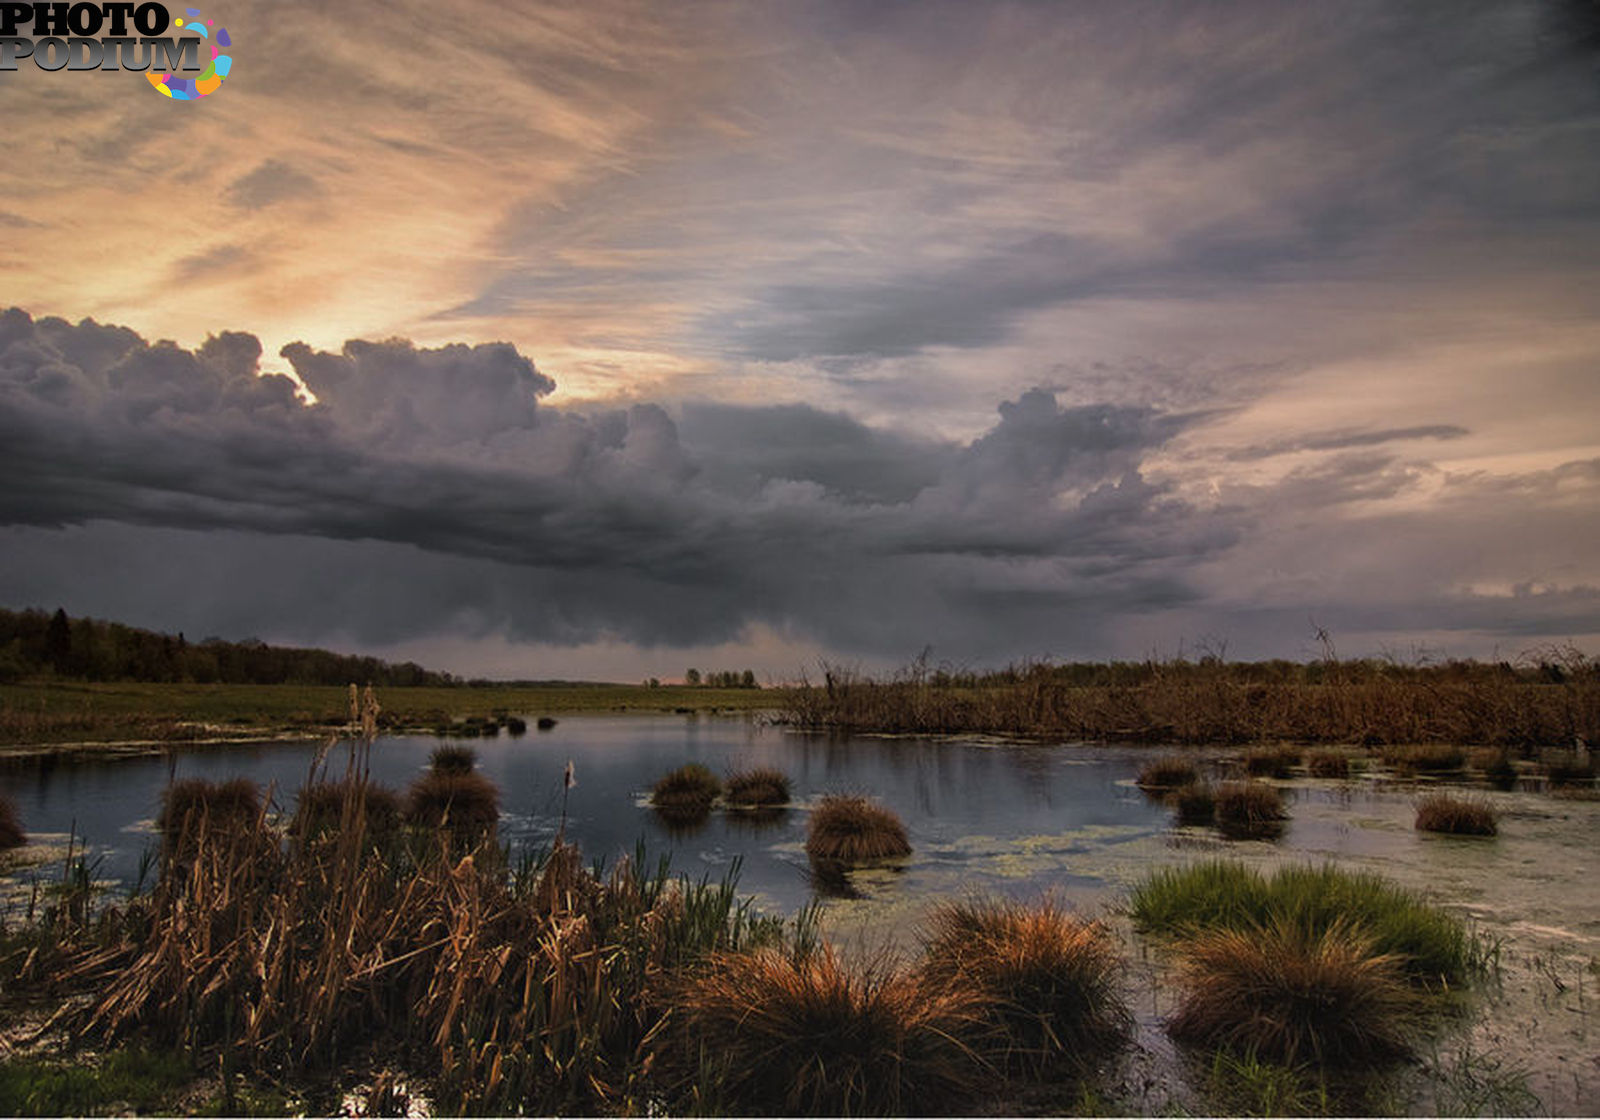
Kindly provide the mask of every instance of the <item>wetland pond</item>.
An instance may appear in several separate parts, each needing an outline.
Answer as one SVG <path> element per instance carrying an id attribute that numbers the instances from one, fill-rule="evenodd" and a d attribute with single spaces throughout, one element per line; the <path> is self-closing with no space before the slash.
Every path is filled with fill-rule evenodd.
<path id="1" fill-rule="evenodd" d="M 1400 781 L 1376 769 L 1342 781 L 1304 778 L 1278 782 L 1291 816 L 1283 835 L 1274 841 L 1227 841 L 1209 828 L 1175 827 L 1170 810 L 1140 793 L 1133 778 L 1159 748 L 799 734 L 763 724 L 759 717 L 570 716 L 548 731 L 473 740 L 479 770 L 502 790 L 501 839 L 516 849 L 546 848 L 563 824 L 589 861 L 631 854 L 641 840 L 650 856 L 670 855 L 675 872 L 718 879 L 739 863 L 739 889 L 763 911 L 791 915 L 813 898 L 824 898 L 824 931 L 846 949 L 915 948 L 919 922 L 931 902 L 985 892 L 1030 899 L 1046 893 L 1117 928 L 1127 945 L 1129 994 L 1141 1025 L 1137 1042 L 1109 1090 L 1110 1106 L 1143 1113 L 1216 1108 L 1190 1086 L 1200 1075 L 1185 1065 L 1160 1028 L 1175 999 L 1163 948 L 1134 935 L 1119 910 L 1131 886 L 1155 868 L 1222 856 L 1265 868 L 1293 862 L 1326 863 L 1383 874 L 1464 918 L 1499 948 L 1497 975 L 1474 996 L 1475 1014 L 1442 1031 L 1398 1082 L 1394 1104 L 1418 1112 L 1527 1110 L 1565 1115 L 1600 1113 L 1600 1034 L 1591 1022 L 1600 992 L 1600 891 L 1594 875 L 1600 844 L 1600 801 L 1552 797 L 1541 790 L 1473 791 L 1500 812 L 1500 833 L 1491 839 L 1432 836 L 1413 830 L 1415 802 L 1428 782 Z M 15 909 L 37 883 L 59 878 L 69 832 L 113 892 L 131 885 L 156 841 L 152 824 L 169 777 L 253 778 L 289 809 L 319 747 L 311 743 L 271 743 L 190 749 L 105 761 L 9 760 L 0 775 L 30 836 L 28 863 L 8 870 L 7 905 Z M 896 865 L 861 871 L 825 888 L 811 877 L 804 846 L 808 806 L 826 793 L 870 794 L 905 821 L 914 855 Z M 792 806 L 763 816 L 717 810 L 696 825 L 670 827 L 646 803 L 654 780 L 688 761 L 721 773 L 760 766 L 781 768 L 794 781 Z M 425 769 L 438 738 L 380 737 L 371 751 L 372 778 L 400 790 Z M 1189 751 L 1220 777 L 1238 753 Z M 343 773 L 343 744 L 328 755 L 329 773 Z M 571 759 L 577 785 L 564 795 L 563 771 Z"/>

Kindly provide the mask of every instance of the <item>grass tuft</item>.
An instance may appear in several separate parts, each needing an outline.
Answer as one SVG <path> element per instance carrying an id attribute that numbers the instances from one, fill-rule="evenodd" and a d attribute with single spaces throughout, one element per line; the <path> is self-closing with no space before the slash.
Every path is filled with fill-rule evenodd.
<path id="1" fill-rule="evenodd" d="M 1299 748 L 1289 744 L 1282 744 L 1276 746 L 1257 748 L 1247 752 L 1244 759 L 1245 770 L 1249 775 L 1259 777 L 1287 778 L 1301 761 L 1302 753 Z"/>
<path id="2" fill-rule="evenodd" d="M 1420 831 L 1477 836 L 1494 836 L 1497 832 L 1497 817 L 1492 807 L 1484 801 L 1458 798 L 1442 793 L 1435 793 L 1421 799 L 1417 805 L 1415 828 Z"/>
<path id="3" fill-rule="evenodd" d="M 1167 796 L 1166 803 L 1176 811 L 1178 824 L 1194 826 L 1211 824 L 1215 818 L 1216 802 L 1214 793 L 1210 786 L 1203 782 L 1194 782 L 1181 787 Z"/>
<path id="4" fill-rule="evenodd" d="M 659 809 L 684 812 L 708 810 L 722 791 L 721 781 L 708 768 L 697 763 L 690 763 L 670 772 L 657 781 L 652 790 L 651 803 Z"/>
<path id="5" fill-rule="evenodd" d="M 861 796 L 832 795 L 823 799 L 810 813 L 806 850 L 811 859 L 849 864 L 910 855 L 911 849 L 904 825 L 893 812 Z"/>
<path id="6" fill-rule="evenodd" d="M 473 772 L 478 756 L 476 750 L 467 745 L 439 745 L 430 753 L 429 768 L 434 774 L 463 774 Z"/>
<path id="7" fill-rule="evenodd" d="M 476 843 L 492 836 L 497 825 L 499 814 L 499 793 L 493 783 L 476 773 L 447 773 L 429 772 L 416 779 L 407 791 L 405 817 L 409 823 L 430 829 L 447 831 L 464 843 Z"/>
<path id="8" fill-rule="evenodd" d="M 21 846 L 28 841 L 16 812 L 15 806 L 9 797 L 0 794 L 0 851 Z"/>
<path id="9" fill-rule="evenodd" d="M 1306 765 L 1311 775 L 1322 778 L 1344 779 L 1349 776 L 1351 768 L 1350 755 L 1344 751 L 1325 749 L 1309 751 L 1306 757 Z"/>
<path id="10" fill-rule="evenodd" d="M 296 808 L 289 827 L 292 835 L 316 837 L 332 834 L 348 823 L 346 806 L 352 807 L 367 833 L 374 838 L 390 836 L 398 830 L 402 822 L 403 806 L 399 793 L 386 787 L 353 779 L 321 781 L 303 787 L 296 796 Z"/>
<path id="11" fill-rule="evenodd" d="M 1248 930 L 1286 921 L 1315 934 L 1346 922 L 1352 931 L 1369 939 L 1376 954 L 1393 956 L 1407 975 L 1417 983 L 1456 986 L 1478 971 L 1472 940 L 1460 921 L 1381 876 L 1341 870 L 1335 867 L 1287 866 L 1267 878 L 1243 864 L 1230 861 L 1211 861 L 1153 872 L 1132 891 L 1129 910 L 1135 924 L 1142 932 L 1184 937 L 1215 929 Z"/>
<path id="12" fill-rule="evenodd" d="M 207 833 L 227 834 L 248 826 L 253 827 L 262 815 L 261 793 L 257 784 L 247 779 L 239 778 L 221 782 L 190 778 L 173 782 L 164 793 L 162 807 L 156 822 L 167 852 L 175 850 L 183 838 L 188 837 L 197 841 Z"/>
<path id="13" fill-rule="evenodd" d="M 1394 957 L 1373 953 L 1370 940 L 1341 922 L 1315 931 L 1282 918 L 1266 927 L 1247 930 L 1219 929 L 1200 934 L 1186 945 L 1182 977 L 1185 994 L 1167 1029 L 1177 1039 L 1288 1063 L 1307 1061 L 1320 1065 L 1345 1066 L 1400 1057 L 1408 1051 L 1407 1035 L 1419 1007 Z"/>
<path id="14" fill-rule="evenodd" d="M 1271 838 L 1282 833 L 1282 821 L 1287 819 L 1281 795 L 1276 788 L 1261 782 L 1224 782 L 1215 788 L 1215 815 L 1218 827 L 1230 838 L 1245 839 Z"/>
<path id="15" fill-rule="evenodd" d="M 1199 782 L 1201 774 L 1192 760 L 1177 755 L 1170 755 L 1153 760 L 1141 768 L 1137 778 L 1137 785 L 1142 789 L 1158 791 L 1174 789 Z"/>
<path id="16" fill-rule="evenodd" d="M 969 1040 L 980 1039 L 988 1029 L 984 1002 L 969 989 L 931 986 L 882 966 L 849 967 L 829 948 L 799 957 L 773 950 L 744 954 L 719 954 L 676 987 L 668 1030 L 678 1063 L 702 1082 L 693 1110 L 712 1114 L 849 1115 L 915 1114 L 948 1109 L 992 1082 L 992 1072 Z"/>
<path id="17" fill-rule="evenodd" d="M 786 804 L 790 800 L 791 784 L 787 775 L 774 768 L 757 768 L 730 774 L 725 783 L 725 799 L 730 806 L 753 808 L 771 807 Z"/>
<path id="18" fill-rule="evenodd" d="M 1420 744 L 1393 748 L 1385 751 L 1383 757 L 1399 771 L 1406 774 L 1423 773 L 1442 773 L 1458 771 L 1466 764 L 1467 753 L 1464 748 L 1451 744 Z"/>
<path id="19" fill-rule="evenodd" d="M 924 976 L 939 985 L 971 988 L 986 1002 L 1001 1034 L 1003 1048 L 995 1063 L 1035 1075 L 1060 1065 L 1083 1067 L 1121 1045 L 1129 1035 L 1132 1017 L 1118 994 L 1117 983 L 1120 963 L 1114 942 L 1103 925 L 1078 919 L 1049 902 L 1027 905 L 1013 901 L 978 900 L 940 905 L 932 911 L 925 943 Z"/>

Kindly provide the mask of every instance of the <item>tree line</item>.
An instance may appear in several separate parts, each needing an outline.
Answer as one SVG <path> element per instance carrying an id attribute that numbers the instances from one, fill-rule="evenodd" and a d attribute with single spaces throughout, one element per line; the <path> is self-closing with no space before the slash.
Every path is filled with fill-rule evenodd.
<path id="1" fill-rule="evenodd" d="M 131 681 L 175 683 L 343 685 L 354 681 L 389 687 L 441 686 L 459 683 L 451 674 L 429 671 L 412 662 L 393 664 L 376 658 L 342 655 L 323 650 L 272 646 L 254 639 L 230 643 L 214 636 L 193 644 L 181 632 L 175 636 L 87 617 L 70 618 L 62 608 L 51 614 L 39 609 L 16 611 L 0 609 L 0 682 L 45 677 L 93 681 Z"/>

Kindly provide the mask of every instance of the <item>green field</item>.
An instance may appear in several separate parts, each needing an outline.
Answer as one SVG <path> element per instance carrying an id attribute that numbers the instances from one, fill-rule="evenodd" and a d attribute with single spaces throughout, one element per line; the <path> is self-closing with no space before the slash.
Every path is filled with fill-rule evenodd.
<path id="1" fill-rule="evenodd" d="M 348 719 L 348 689 L 328 686 L 50 682 L 0 684 L 0 746 L 79 742 L 172 741 L 300 733 L 317 734 Z M 426 730 L 447 722 L 502 713 L 528 718 L 577 712 L 743 711 L 779 707 L 785 694 L 777 689 L 728 689 L 699 687 L 583 684 L 579 685 L 392 688 L 376 690 L 386 730 Z"/>

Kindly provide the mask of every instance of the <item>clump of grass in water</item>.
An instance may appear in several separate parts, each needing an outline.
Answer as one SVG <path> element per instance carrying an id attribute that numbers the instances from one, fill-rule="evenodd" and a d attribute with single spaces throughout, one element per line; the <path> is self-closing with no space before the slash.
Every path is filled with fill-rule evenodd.
<path id="1" fill-rule="evenodd" d="M 1458 798 L 1442 793 L 1434 793 L 1418 801 L 1414 828 L 1420 831 L 1477 836 L 1494 836 L 1497 832 L 1497 819 L 1493 808 L 1484 801 Z"/>
<path id="2" fill-rule="evenodd" d="M 1282 823 L 1287 817 L 1281 796 L 1276 788 L 1261 782 L 1224 782 L 1214 789 L 1216 824 L 1227 837 L 1239 839 L 1260 839 L 1277 837 L 1282 831 Z"/>
<path id="3" fill-rule="evenodd" d="M 0 851 L 25 845 L 27 838 L 17 815 L 14 804 L 9 797 L 0 794 Z"/>
<path id="4" fill-rule="evenodd" d="M 1315 930 L 1283 916 L 1265 926 L 1248 930 L 1216 929 L 1196 935 L 1184 946 L 1183 997 L 1167 1028 L 1175 1038 L 1290 1064 L 1308 1060 L 1320 1066 L 1344 1066 L 1392 1059 L 1408 1053 L 1407 1035 L 1418 1013 L 1417 999 L 1394 957 L 1373 953 L 1370 940 L 1341 921 Z"/>
<path id="5" fill-rule="evenodd" d="M 978 900 L 940 905 L 931 912 L 925 943 L 924 976 L 937 986 L 972 989 L 989 1005 L 989 1015 L 1002 1033 L 995 1064 L 1034 1074 L 1065 1065 L 1082 1068 L 1120 1046 L 1128 1038 L 1132 1019 L 1117 990 L 1120 962 L 1114 942 L 1104 926 L 1070 916 L 1048 901 L 1029 906 L 1015 901 Z"/>
<path id="6" fill-rule="evenodd" d="M 477 753 L 475 749 L 464 745 L 440 745 L 431 752 L 429 760 L 429 769 L 436 774 L 463 774 L 473 772 L 477 759 Z"/>
<path id="7" fill-rule="evenodd" d="M 705 766 L 691 762 L 671 772 L 654 783 L 650 803 L 659 809 L 681 812 L 708 810 L 722 792 L 722 782 Z"/>
<path id="8" fill-rule="evenodd" d="M 1507 752 L 1503 750 L 1488 749 L 1474 753 L 1472 764 L 1482 772 L 1486 781 L 1495 788 L 1502 790 L 1510 790 L 1516 787 L 1519 776 L 1518 770 Z"/>
<path id="9" fill-rule="evenodd" d="M 908 856 L 912 851 L 904 825 L 893 812 L 861 796 L 832 795 L 825 798 L 811 811 L 806 844 L 807 855 L 813 860 L 849 864 Z"/>
<path id="10" fill-rule="evenodd" d="M 789 776 L 774 768 L 757 768 L 730 774 L 725 783 L 725 799 L 729 806 L 755 808 L 771 807 L 786 804 L 790 800 L 791 786 Z"/>
<path id="11" fill-rule="evenodd" d="M 1374 953 L 1394 957 L 1405 974 L 1415 983 L 1453 988 L 1481 970 L 1468 930 L 1458 920 L 1381 876 L 1341 870 L 1335 867 L 1287 866 L 1267 878 L 1241 863 L 1213 861 L 1153 872 L 1133 890 L 1128 911 L 1140 931 L 1183 938 L 1218 929 L 1249 931 L 1283 921 L 1315 933 L 1346 923 L 1351 932 L 1369 939 Z"/>
<path id="12" fill-rule="evenodd" d="M 1299 748 L 1288 744 L 1252 749 L 1246 753 L 1244 763 L 1246 772 L 1251 775 L 1279 778 L 1286 778 L 1301 761 L 1302 753 Z"/>
<path id="13" fill-rule="evenodd" d="M 155 824 L 162 836 L 164 850 L 170 854 L 183 849 L 185 837 L 198 842 L 210 831 L 222 834 L 249 830 L 263 815 L 261 792 L 256 783 L 242 777 L 218 783 L 193 777 L 173 782 L 164 793 L 162 807 Z"/>
<path id="14" fill-rule="evenodd" d="M 1215 819 L 1216 801 L 1215 796 L 1210 786 L 1202 781 L 1182 786 L 1167 796 L 1166 803 L 1176 811 L 1178 824 L 1192 826 L 1209 824 Z"/>
<path id="15" fill-rule="evenodd" d="M 1349 776 L 1351 768 L 1351 762 L 1349 754 L 1343 751 L 1323 749 L 1309 751 L 1305 759 L 1308 771 L 1311 775 L 1322 778 L 1343 779 Z"/>
<path id="16" fill-rule="evenodd" d="M 1193 784 L 1200 780 L 1200 772 L 1191 759 L 1170 755 L 1153 760 L 1141 768 L 1136 781 L 1141 789 L 1159 792 Z"/>
<path id="17" fill-rule="evenodd" d="M 670 998 L 675 1012 L 668 1021 L 669 1052 L 695 1112 L 717 1114 L 838 1115 L 921 1113 L 948 1108 L 993 1082 L 993 1070 L 980 1057 L 981 1040 L 989 1031 L 985 1003 L 971 988 L 931 986 L 878 962 L 857 968 L 847 965 L 829 948 L 801 956 L 770 950 L 749 954 L 718 954 L 674 988 Z"/>
<path id="18" fill-rule="evenodd" d="M 1457 771 L 1464 767 L 1467 756 L 1464 748 L 1450 744 L 1419 744 L 1392 748 L 1383 752 L 1384 759 L 1402 773 L 1441 773 Z"/>
<path id="19" fill-rule="evenodd" d="M 338 831 L 347 806 L 356 798 L 361 799 L 359 810 L 369 835 L 375 838 L 391 837 L 400 827 L 404 816 L 402 800 L 396 791 L 376 784 L 345 779 L 336 781 L 318 781 L 303 787 L 296 796 L 296 809 L 289 826 L 291 835 L 317 838 Z"/>
<path id="20" fill-rule="evenodd" d="M 423 775 L 413 782 L 407 792 L 405 814 L 407 822 L 427 829 L 444 830 L 467 843 L 476 843 L 493 836 L 499 816 L 499 793 L 493 783 L 476 773 L 442 773 L 434 771 Z"/>

